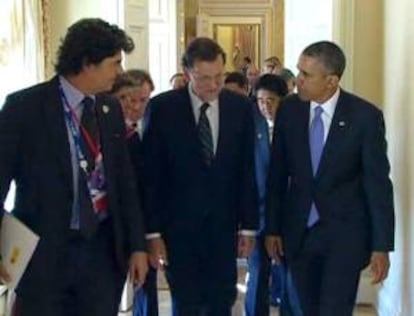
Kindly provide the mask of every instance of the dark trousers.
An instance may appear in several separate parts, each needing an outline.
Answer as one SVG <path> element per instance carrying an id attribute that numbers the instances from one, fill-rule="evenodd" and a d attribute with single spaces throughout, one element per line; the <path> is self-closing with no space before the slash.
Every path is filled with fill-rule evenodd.
<path id="1" fill-rule="evenodd" d="M 61 252 L 56 261 L 57 265 L 55 271 L 44 271 L 51 274 L 51 281 L 49 285 L 39 284 L 39 290 L 37 294 L 18 296 L 17 301 L 19 316 L 31 316 L 35 315 L 50 316 L 118 316 L 118 309 L 125 279 L 125 275 L 121 273 L 115 260 L 114 246 L 112 235 L 111 223 L 108 219 L 105 223 L 101 224 L 97 232 L 91 239 L 87 240 L 76 234 L 65 243 Z"/>
<path id="2" fill-rule="evenodd" d="M 210 218 L 206 218 L 202 226 L 190 235 L 179 230 L 164 233 L 169 259 L 169 263 L 166 269 L 166 275 L 170 288 L 173 304 L 174 316 L 190 316 L 195 315 L 200 316 L 230 316 L 232 307 L 237 295 L 236 285 L 237 281 L 237 271 L 235 251 L 236 239 L 236 232 L 223 228 L 214 221 L 210 222 Z"/>
<path id="3" fill-rule="evenodd" d="M 302 316 L 300 305 L 295 288 L 292 281 L 291 276 L 285 264 L 276 265 L 272 265 L 264 246 L 264 239 L 260 235 L 256 240 L 255 248 L 248 260 L 248 268 L 249 278 L 247 284 L 247 290 L 245 298 L 245 312 L 246 316 L 264 316 L 269 315 L 269 299 L 278 298 L 280 305 L 279 312 L 281 316 Z M 269 280 L 271 280 L 270 289 L 269 286 Z"/>
<path id="4" fill-rule="evenodd" d="M 280 306 L 279 311 L 280 316 L 303 316 L 297 292 L 293 282 L 291 273 L 288 267 L 284 267 L 285 278 L 283 295 Z"/>
<path id="5" fill-rule="evenodd" d="M 135 293 L 134 301 L 133 316 L 159 316 L 158 305 L 157 280 L 157 270 L 150 268 L 147 275 L 144 285 L 139 289 Z"/>
<path id="6" fill-rule="evenodd" d="M 264 246 L 264 240 L 262 236 L 256 238 L 255 248 L 248 259 L 248 272 L 249 276 L 247 284 L 247 290 L 245 298 L 245 310 L 246 316 L 268 316 L 270 307 L 269 304 L 269 282 L 271 267 L 271 262 Z"/>
<path id="7" fill-rule="evenodd" d="M 361 269 L 363 268 L 368 258 L 368 254 L 365 247 L 363 239 L 358 240 L 357 233 L 342 231 L 341 226 L 331 226 L 321 223 L 310 229 L 309 229 L 305 237 L 303 246 L 298 256 L 292 260 L 291 266 L 293 279 L 299 295 L 303 312 L 305 316 L 352 316 Z"/>
<path id="8" fill-rule="evenodd" d="M 175 306 L 173 314 L 175 316 L 231 316 L 231 306 L 211 306 L 213 305 L 207 306 L 191 306 L 185 305 L 175 304 Z"/>

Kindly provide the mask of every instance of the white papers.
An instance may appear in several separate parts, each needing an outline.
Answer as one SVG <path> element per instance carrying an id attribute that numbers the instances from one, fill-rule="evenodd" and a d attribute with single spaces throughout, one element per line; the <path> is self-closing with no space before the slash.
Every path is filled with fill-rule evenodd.
<path id="1" fill-rule="evenodd" d="M 9 290 L 14 290 L 19 282 L 36 247 L 40 238 L 21 222 L 10 214 L 4 212 L 0 232 L 0 246 L 3 265 L 11 277 L 11 282 L 6 284 Z"/>

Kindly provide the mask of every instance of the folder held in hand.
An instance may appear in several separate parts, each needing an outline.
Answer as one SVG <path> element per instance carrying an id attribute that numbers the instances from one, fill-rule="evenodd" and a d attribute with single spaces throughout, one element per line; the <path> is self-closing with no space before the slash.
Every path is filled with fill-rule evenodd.
<path id="1" fill-rule="evenodd" d="M 3 265 L 11 277 L 11 282 L 6 284 L 9 290 L 14 290 L 18 284 L 35 250 L 40 237 L 34 233 L 20 221 L 12 215 L 8 213 L 4 213 L 0 230 L 0 249 Z"/>

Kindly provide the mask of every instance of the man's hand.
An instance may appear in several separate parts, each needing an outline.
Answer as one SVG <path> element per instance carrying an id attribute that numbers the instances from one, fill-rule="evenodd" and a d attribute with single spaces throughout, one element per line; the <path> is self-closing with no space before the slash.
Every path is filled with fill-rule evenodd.
<path id="1" fill-rule="evenodd" d="M 148 249 L 149 253 L 149 261 L 151 266 L 156 269 L 164 269 L 164 266 L 168 265 L 168 258 L 165 244 L 162 238 L 160 237 L 156 237 L 158 238 L 154 238 L 147 240 Z"/>
<path id="2" fill-rule="evenodd" d="M 256 237 L 252 236 L 239 235 L 238 240 L 238 257 L 241 258 L 245 258 L 249 257 L 254 248 L 255 242 L 255 238 Z"/>
<path id="3" fill-rule="evenodd" d="M 390 267 L 389 254 L 386 252 L 373 252 L 371 256 L 370 263 L 370 268 L 372 275 L 372 279 L 371 283 L 373 284 L 377 284 L 385 280 L 388 274 L 389 268 Z"/>
<path id="4" fill-rule="evenodd" d="M 4 267 L 1 256 L 0 257 L 0 282 L 3 283 L 7 283 L 11 282 L 11 277 Z"/>
<path id="5" fill-rule="evenodd" d="M 265 247 L 270 258 L 274 260 L 276 264 L 280 264 L 281 263 L 281 259 L 284 255 L 283 249 L 283 245 L 282 240 L 280 236 L 270 236 L 270 235 L 265 237 Z"/>
<path id="6" fill-rule="evenodd" d="M 148 270 L 148 257 L 146 252 L 140 252 L 136 251 L 138 252 L 133 252 L 130 258 L 129 265 L 129 271 L 130 279 L 134 286 L 141 287 L 143 284 L 145 280 Z"/>

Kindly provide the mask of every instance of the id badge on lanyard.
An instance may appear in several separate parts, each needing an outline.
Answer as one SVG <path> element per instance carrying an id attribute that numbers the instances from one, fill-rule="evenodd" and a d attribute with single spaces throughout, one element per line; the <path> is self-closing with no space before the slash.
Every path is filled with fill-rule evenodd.
<path id="1" fill-rule="evenodd" d="M 102 154 L 100 149 L 101 147 L 99 141 L 95 143 L 86 129 L 81 124 L 79 119 L 76 114 L 70 106 L 64 93 L 62 88 L 60 86 L 60 91 L 63 103 L 65 115 L 65 119 L 68 125 L 70 133 L 72 137 L 80 169 L 85 173 L 86 180 L 89 193 L 95 213 L 99 216 L 104 216 L 107 209 L 106 185 L 103 160 Z M 81 144 L 81 137 L 84 137 L 85 142 L 92 154 L 95 164 L 94 168 L 90 171 L 88 171 L 88 162 L 80 144 Z"/>

